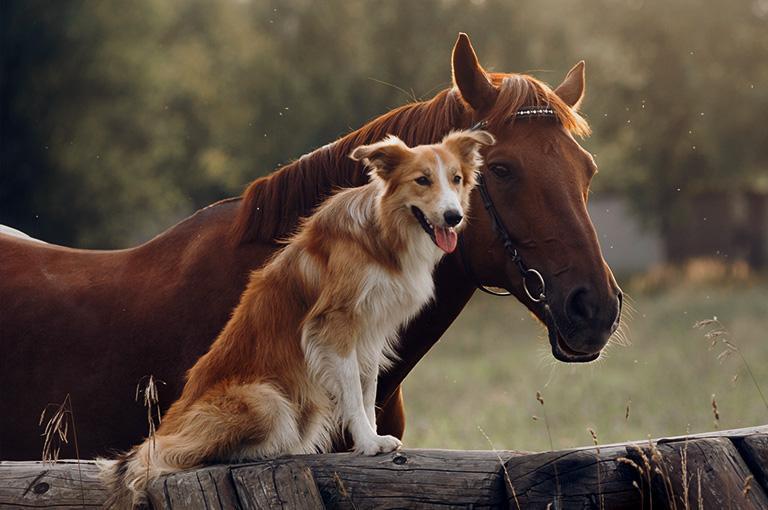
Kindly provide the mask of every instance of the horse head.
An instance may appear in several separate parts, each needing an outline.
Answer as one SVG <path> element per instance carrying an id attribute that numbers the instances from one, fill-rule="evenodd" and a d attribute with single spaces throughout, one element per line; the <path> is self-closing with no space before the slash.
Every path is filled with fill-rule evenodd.
<path id="1" fill-rule="evenodd" d="M 547 325 L 553 354 L 559 361 L 583 362 L 595 360 L 618 327 L 622 306 L 622 293 L 602 255 L 597 236 L 587 210 L 589 187 L 597 168 L 592 155 L 580 146 L 574 136 L 586 136 L 590 129 L 577 111 L 585 90 L 584 62 L 577 63 L 555 90 L 528 75 L 488 73 L 481 66 L 467 36 L 461 33 L 453 51 L 453 69 L 454 93 L 459 95 L 473 115 L 473 122 L 480 123 L 497 138 L 498 144 L 483 150 L 482 186 L 473 193 L 470 223 L 464 234 L 462 258 L 466 272 L 478 285 L 505 288 Z"/>

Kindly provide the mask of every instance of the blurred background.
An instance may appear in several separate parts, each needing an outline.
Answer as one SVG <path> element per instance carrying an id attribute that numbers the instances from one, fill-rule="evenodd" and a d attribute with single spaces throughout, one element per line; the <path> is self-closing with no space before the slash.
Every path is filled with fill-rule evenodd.
<path id="1" fill-rule="evenodd" d="M 600 168 L 589 203 L 606 257 L 631 297 L 627 346 L 615 346 L 601 362 L 581 368 L 553 362 L 542 330 L 515 301 L 477 296 L 440 343 L 415 370 L 405 387 L 409 416 L 406 444 L 427 447 L 547 449 L 592 443 L 586 427 L 592 427 L 603 442 L 768 422 L 768 284 L 765 277 L 768 249 L 768 0 L 475 0 L 358 0 L 250 0 L 4 1 L 0 3 L 0 222 L 50 242 L 85 248 L 120 248 L 142 243 L 200 207 L 222 198 L 238 195 L 248 182 L 406 102 L 428 98 L 450 84 L 450 52 L 458 31 L 468 32 L 484 66 L 491 71 L 527 72 L 555 86 L 578 59 L 587 61 L 587 96 L 582 108 L 595 133 L 582 144 L 594 154 Z M 695 330 L 694 323 L 717 316 L 718 321 Z M 544 407 L 535 398 L 536 390 L 544 394 Z"/>

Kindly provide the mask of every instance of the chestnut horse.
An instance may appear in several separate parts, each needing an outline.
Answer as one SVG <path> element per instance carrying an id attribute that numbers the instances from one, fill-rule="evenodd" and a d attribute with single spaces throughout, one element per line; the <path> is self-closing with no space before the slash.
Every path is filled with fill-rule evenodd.
<path id="1" fill-rule="evenodd" d="M 227 320 L 245 286 L 250 271 L 261 266 L 279 247 L 278 243 L 335 188 L 364 185 L 368 177 L 361 166 L 347 157 L 352 148 L 395 134 L 411 146 L 437 142 L 449 131 L 483 123 L 499 142 L 484 152 L 483 188 L 472 193 L 472 216 L 462 239 L 463 257 L 458 251 L 443 260 L 435 272 L 436 300 L 403 331 L 398 363 L 379 380 L 379 433 L 403 436 L 405 421 L 400 385 L 406 375 L 452 323 L 480 284 L 507 289 L 548 326 L 554 356 L 563 361 L 589 361 L 598 356 L 618 325 L 621 306 L 620 291 L 603 257 L 586 206 L 588 187 L 596 166 L 591 156 L 572 137 L 589 133 L 587 124 L 576 112 L 584 92 L 584 63 L 577 64 L 555 90 L 529 76 L 484 72 L 466 35 L 460 34 L 453 51 L 453 87 L 428 100 L 399 107 L 345 136 L 252 183 L 241 198 L 227 199 L 205 208 L 141 246 L 119 251 L 87 251 L 46 244 L 0 234 L 0 389 L 0 459 L 34 459 L 41 453 L 38 419 L 45 404 L 61 402 L 70 394 L 80 456 L 90 457 L 137 443 L 147 431 L 147 416 L 133 400 L 136 383 L 149 373 L 167 384 L 160 389 L 163 408 L 179 396 L 187 369 L 205 352 Z M 533 295 L 527 296 L 520 268 L 531 268 L 527 282 Z M 546 299 L 539 300 L 538 273 L 546 287 Z"/>

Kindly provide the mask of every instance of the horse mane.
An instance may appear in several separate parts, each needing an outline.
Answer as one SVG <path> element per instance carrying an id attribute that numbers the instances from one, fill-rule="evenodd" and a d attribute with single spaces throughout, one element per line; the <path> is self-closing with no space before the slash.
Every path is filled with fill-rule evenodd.
<path id="1" fill-rule="evenodd" d="M 280 168 L 272 174 L 256 179 L 246 189 L 232 230 L 238 244 L 256 241 L 271 242 L 289 237 L 296 228 L 301 218 L 309 215 L 320 203 L 337 189 L 364 185 L 369 179 L 361 164 L 347 158 L 355 147 L 377 141 L 392 133 L 410 145 L 438 143 L 449 131 L 469 128 L 475 120 L 471 110 L 461 97 L 456 88 L 441 91 L 429 101 L 406 104 L 371 121 L 359 129 Z M 494 106 L 485 118 L 491 126 L 514 121 L 514 113 L 524 106 L 548 106 L 555 111 L 557 118 L 568 131 L 580 136 L 587 136 L 590 131 L 587 122 L 575 111 L 566 104 L 544 83 L 528 75 L 493 73 L 490 77 L 499 94 Z"/>

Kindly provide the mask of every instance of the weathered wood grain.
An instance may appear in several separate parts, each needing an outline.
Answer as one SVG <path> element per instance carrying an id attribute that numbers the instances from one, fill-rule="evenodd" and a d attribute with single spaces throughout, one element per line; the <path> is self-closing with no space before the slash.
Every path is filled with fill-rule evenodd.
<path id="1" fill-rule="evenodd" d="M 768 434 L 755 434 L 733 441 L 755 478 L 753 484 L 758 484 L 762 488 L 764 492 L 768 493 Z"/>
<path id="2" fill-rule="evenodd" d="M 339 508 L 360 510 L 370 508 L 529 508 L 590 509 L 699 508 L 699 496 L 705 508 L 768 509 L 765 483 L 768 478 L 768 436 L 761 427 L 680 438 L 666 438 L 651 443 L 646 441 L 545 453 L 431 450 L 409 450 L 369 458 L 348 454 L 298 456 L 236 465 L 217 465 L 167 476 L 153 482 L 149 488 L 150 501 L 155 509 L 173 509 Z M 31 462 L 0 462 L 0 508 L 77 508 L 101 506 L 106 496 L 93 462 L 62 461 L 54 465 Z"/>
<path id="3" fill-rule="evenodd" d="M 324 505 L 311 471 L 302 462 L 295 459 L 281 459 L 279 460 L 238 467 L 232 470 L 232 477 L 241 507 L 245 510 L 268 509 L 279 508 L 287 510 L 308 510 L 323 509 Z"/>
<path id="4" fill-rule="evenodd" d="M 509 452 L 428 450 L 413 449 L 370 458 L 347 454 L 337 454 L 332 464 L 324 460 L 325 456 L 308 456 L 304 461 L 311 467 L 327 508 L 360 509 L 372 508 L 479 508 L 502 508 L 506 507 L 501 470 L 503 462 L 520 453 Z"/>
<path id="5" fill-rule="evenodd" d="M 215 510 L 224 510 L 241 507 L 232 481 L 229 466 L 212 466 L 195 470 L 178 473 L 170 480 L 165 478 L 153 483 L 148 492 L 150 501 L 153 508 L 170 510 L 176 508 L 197 508 Z"/>
<path id="6" fill-rule="evenodd" d="M 447 507 L 504 508 L 506 504 L 503 488 L 502 462 L 519 453 L 507 452 L 432 450 L 406 450 L 401 452 L 373 457 L 364 457 L 352 454 L 310 455 L 232 466 L 214 466 L 194 471 L 174 474 L 157 481 L 150 487 L 150 499 L 155 508 L 287 508 L 407 508 Z"/>
<path id="7" fill-rule="evenodd" d="M 510 509 L 546 509 L 551 503 L 551 508 L 566 509 L 636 509 L 642 507 L 642 496 L 638 487 L 633 485 L 640 477 L 630 465 L 617 460 L 628 456 L 625 446 L 604 447 L 544 453 L 512 458 L 505 464 L 507 475 L 506 494 Z"/>
<path id="8" fill-rule="evenodd" d="M 85 461 L 78 463 L 74 461 L 63 461 L 56 464 L 45 464 L 38 462 L 0 462 L 0 508 L 49 508 L 54 507 L 61 509 L 92 507 L 101 507 L 106 497 L 106 492 L 98 477 L 98 469 L 93 461 Z"/>
<path id="9" fill-rule="evenodd" d="M 643 476 L 646 508 L 702 508 L 768 509 L 768 498 L 760 486 L 755 483 L 750 491 L 744 491 L 745 482 L 752 473 L 729 438 L 714 438 L 683 440 L 627 449 L 630 458 L 646 470 Z"/>

